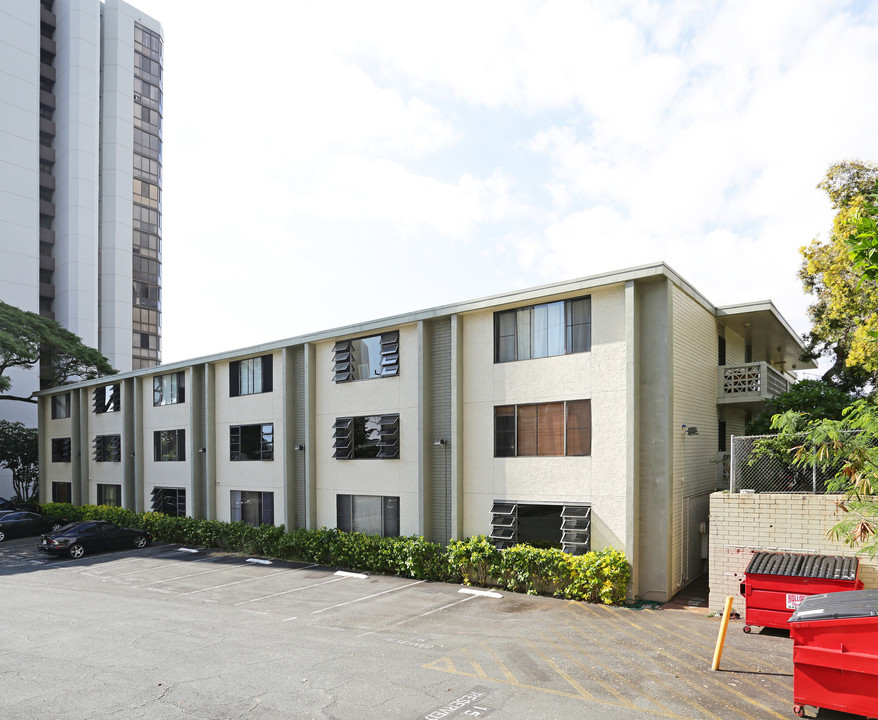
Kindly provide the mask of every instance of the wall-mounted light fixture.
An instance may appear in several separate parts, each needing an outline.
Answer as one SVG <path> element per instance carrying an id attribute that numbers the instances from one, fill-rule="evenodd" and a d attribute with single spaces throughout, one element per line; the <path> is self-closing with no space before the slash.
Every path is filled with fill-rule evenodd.
<path id="1" fill-rule="evenodd" d="M 198 449 L 198 453 L 202 454 L 206 453 L 206 448 L 202 447 Z"/>
<path id="2" fill-rule="evenodd" d="M 433 442 L 434 446 L 445 446 L 447 443 L 447 439 L 443 438 L 440 438 Z"/>
<path id="3" fill-rule="evenodd" d="M 298 444 L 294 446 L 294 449 L 297 451 L 303 451 L 305 450 L 305 446 L 302 444 Z"/>
<path id="4" fill-rule="evenodd" d="M 131 457 L 135 457 L 135 452 L 131 452 L 130 455 Z"/>
<path id="5" fill-rule="evenodd" d="M 684 433 L 690 436 L 694 436 L 699 434 L 698 428 L 694 426 L 689 426 L 685 425 L 682 425 L 682 429 Z"/>

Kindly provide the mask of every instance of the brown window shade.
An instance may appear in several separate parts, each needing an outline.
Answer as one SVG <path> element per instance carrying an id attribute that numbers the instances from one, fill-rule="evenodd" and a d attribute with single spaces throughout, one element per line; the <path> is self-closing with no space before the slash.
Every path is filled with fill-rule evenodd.
<path id="1" fill-rule="evenodd" d="M 566 455 L 571 456 L 585 456 L 590 455 L 591 445 L 591 417 L 590 400 L 567 401 L 567 442 Z"/>
<path id="2" fill-rule="evenodd" d="M 533 456 L 537 455 L 538 442 L 537 425 L 538 418 L 537 405 L 522 405 L 517 408 L 517 456 Z"/>
<path id="3" fill-rule="evenodd" d="M 564 404 L 559 402 L 538 405 L 538 416 L 537 420 L 538 432 L 538 456 L 555 456 L 564 455 Z"/>

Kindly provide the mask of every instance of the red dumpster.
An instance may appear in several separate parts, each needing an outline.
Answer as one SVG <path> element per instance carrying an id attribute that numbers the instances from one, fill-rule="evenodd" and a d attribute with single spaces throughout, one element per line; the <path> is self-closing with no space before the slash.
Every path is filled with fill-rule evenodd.
<path id="1" fill-rule="evenodd" d="M 811 596 L 805 599 L 790 618 L 789 625 L 793 641 L 794 683 L 794 712 L 801 717 L 804 713 L 804 705 L 873 717 L 878 716 L 878 590 L 861 590 Z"/>
<path id="2" fill-rule="evenodd" d="M 749 633 L 752 625 L 788 629 L 788 620 L 800 602 L 807 596 L 833 592 L 859 590 L 863 588 L 863 583 L 858 579 L 859 569 L 858 559 L 853 557 L 782 553 L 756 552 L 753 556 L 745 572 L 745 580 L 741 585 L 740 590 L 745 599 L 745 619 L 744 632 Z"/>

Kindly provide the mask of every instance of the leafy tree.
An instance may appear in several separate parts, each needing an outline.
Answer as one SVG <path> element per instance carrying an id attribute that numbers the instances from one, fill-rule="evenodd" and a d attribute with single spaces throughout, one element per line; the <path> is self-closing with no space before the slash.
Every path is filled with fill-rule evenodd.
<path id="1" fill-rule="evenodd" d="M 19 500 L 26 502 L 35 501 L 38 493 L 38 440 L 37 429 L 25 427 L 23 423 L 0 420 L 0 466 L 5 467 L 12 472 L 13 491 Z"/>
<path id="2" fill-rule="evenodd" d="M 826 241 L 815 240 L 801 250 L 804 261 L 798 273 L 806 291 L 814 295 L 816 300 L 809 308 L 812 327 L 806 338 L 808 355 L 813 358 L 827 356 L 833 359 L 832 367 L 823 375 L 823 380 L 846 392 L 864 394 L 872 389 L 878 380 L 878 345 L 870 342 L 870 331 L 878 329 L 878 273 L 864 273 L 858 256 L 852 257 L 849 240 L 859 235 L 859 227 L 868 219 L 876 216 L 869 201 L 878 180 L 878 166 L 852 160 L 832 165 L 818 187 L 827 193 L 836 212 L 831 233 Z M 867 254 L 864 261 L 867 266 L 872 256 Z"/>
<path id="3" fill-rule="evenodd" d="M 11 380 L 7 374 L 8 369 L 15 368 L 30 369 L 40 362 L 49 386 L 61 385 L 80 380 L 96 378 L 116 372 L 103 355 L 96 350 L 85 345 L 80 338 L 54 321 L 31 312 L 25 311 L 0 301 L 0 393 L 7 393 L 11 388 Z M 0 394 L 0 399 L 36 403 L 35 396 Z"/>
<path id="4" fill-rule="evenodd" d="M 822 380 L 811 380 L 805 379 L 794 384 L 785 392 L 779 394 L 768 401 L 765 407 L 747 426 L 746 431 L 748 435 L 764 435 L 778 432 L 772 428 L 772 416 L 792 411 L 805 415 L 810 419 L 827 419 L 840 420 L 845 408 L 852 404 L 855 398 L 848 393 Z"/>
<path id="5" fill-rule="evenodd" d="M 810 420 L 801 413 L 790 411 L 775 416 L 773 424 L 778 433 L 778 440 L 786 440 L 793 451 L 793 462 L 800 468 L 810 468 L 815 462 L 820 468 L 834 470 L 834 476 L 827 484 L 828 491 L 845 494 L 837 506 L 846 516 L 826 534 L 853 546 L 859 546 L 870 555 L 878 555 L 878 497 L 875 493 L 878 489 L 878 408 L 872 399 L 861 399 L 845 410 L 841 419 Z"/>
<path id="6" fill-rule="evenodd" d="M 874 281 L 878 280 L 878 179 L 872 189 L 866 196 L 860 212 L 854 217 L 851 228 L 851 232 L 847 239 L 850 255 L 855 268 L 859 271 L 864 279 Z"/>

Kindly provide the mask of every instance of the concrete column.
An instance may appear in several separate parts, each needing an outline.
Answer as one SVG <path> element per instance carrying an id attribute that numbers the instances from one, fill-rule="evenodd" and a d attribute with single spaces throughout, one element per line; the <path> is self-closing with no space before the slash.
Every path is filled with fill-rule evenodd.
<path id="1" fill-rule="evenodd" d="M 451 506 L 451 539 L 464 539 L 464 489 L 463 466 L 464 439 L 463 384 L 463 318 L 456 314 L 451 316 L 451 396 L 451 430 L 449 435 L 451 459 L 450 464 L 452 497 Z"/>
<path id="2" fill-rule="evenodd" d="M 304 399 L 306 410 L 307 425 L 304 429 L 305 441 L 305 499 L 306 517 L 298 520 L 308 529 L 314 529 L 318 527 L 317 518 L 316 479 L 317 475 L 316 448 L 316 432 L 315 427 L 316 417 L 316 346 L 311 343 L 306 343 L 304 349 Z"/>

